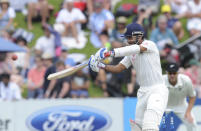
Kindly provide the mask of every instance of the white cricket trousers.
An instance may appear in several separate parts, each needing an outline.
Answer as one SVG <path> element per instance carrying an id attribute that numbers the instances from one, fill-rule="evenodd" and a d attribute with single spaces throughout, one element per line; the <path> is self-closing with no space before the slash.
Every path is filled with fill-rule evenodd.
<path id="1" fill-rule="evenodd" d="M 165 85 L 161 84 L 162 85 L 158 85 L 147 87 L 140 87 L 137 94 L 138 101 L 136 107 L 136 113 L 135 122 L 142 127 L 142 131 L 153 130 L 153 131 L 157 131 L 159 130 L 159 126 L 164 112 L 166 108 L 168 99 L 168 94 L 169 92 Z"/>

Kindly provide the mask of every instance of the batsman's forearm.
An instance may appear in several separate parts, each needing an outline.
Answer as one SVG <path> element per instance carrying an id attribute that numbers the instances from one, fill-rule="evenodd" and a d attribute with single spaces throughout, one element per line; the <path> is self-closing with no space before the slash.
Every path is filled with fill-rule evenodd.
<path id="1" fill-rule="evenodd" d="M 189 104 L 187 110 L 187 111 L 191 112 L 192 109 L 194 105 L 196 97 L 189 97 Z"/>
<path id="2" fill-rule="evenodd" d="M 119 48 L 114 49 L 114 57 L 120 57 L 127 56 L 135 54 L 140 53 L 140 46 L 138 45 L 130 45 L 132 46 L 127 46 Z"/>
<path id="3" fill-rule="evenodd" d="M 116 69 L 115 66 L 111 65 L 106 65 L 105 69 L 104 67 L 105 70 L 113 73 L 118 73 L 122 71 Z"/>
<path id="4" fill-rule="evenodd" d="M 106 65 L 104 69 L 107 71 L 114 73 L 118 73 L 122 72 L 125 68 L 122 64 L 117 64 L 119 65 Z"/>

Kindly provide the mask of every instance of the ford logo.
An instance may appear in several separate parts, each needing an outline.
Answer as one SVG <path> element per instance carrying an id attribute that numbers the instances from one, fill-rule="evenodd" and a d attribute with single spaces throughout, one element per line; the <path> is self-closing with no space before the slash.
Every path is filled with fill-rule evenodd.
<path id="1" fill-rule="evenodd" d="M 82 106 L 59 106 L 55 107 L 52 107 L 43 109 L 36 112 L 32 114 L 27 118 L 26 123 L 28 127 L 31 131 L 104 131 L 110 127 L 111 123 L 111 119 L 108 114 L 98 109 Z"/>

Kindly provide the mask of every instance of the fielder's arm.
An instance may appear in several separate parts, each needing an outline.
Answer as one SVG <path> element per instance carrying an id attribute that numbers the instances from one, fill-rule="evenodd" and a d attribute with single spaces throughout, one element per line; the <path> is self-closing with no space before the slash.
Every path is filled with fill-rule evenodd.
<path id="1" fill-rule="evenodd" d="M 191 111 L 192 109 L 196 98 L 194 97 L 189 97 L 189 104 L 185 113 L 185 116 L 184 117 L 189 121 L 187 122 L 193 123 L 194 121 L 193 116 L 192 118 Z"/>
<path id="2" fill-rule="evenodd" d="M 188 94 L 187 95 L 189 98 L 189 103 L 187 108 L 186 113 L 191 113 L 191 111 L 195 102 L 196 98 L 196 92 L 194 87 L 192 83 L 192 80 L 188 77 L 186 77 L 186 86 L 187 84 L 189 91 L 188 89 Z"/>
<path id="3" fill-rule="evenodd" d="M 197 97 L 189 97 L 189 104 L 187 108 L 186 112 L 191 112 L 192 109 L 194 105 L 196 98 Z"/>

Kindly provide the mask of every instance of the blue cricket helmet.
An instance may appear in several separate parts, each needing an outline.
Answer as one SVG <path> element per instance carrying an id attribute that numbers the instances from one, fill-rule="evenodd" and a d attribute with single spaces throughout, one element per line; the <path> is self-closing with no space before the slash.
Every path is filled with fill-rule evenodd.
<path id="1" fill-rule="evenodd" d="M 143 35 L 144 33 L 144 29 L 141 25 L 136 23 L 133 23 L 126 26 L 126 31 L 123 36 L 126 37 L 132 36 L 135 35 Z"/>

